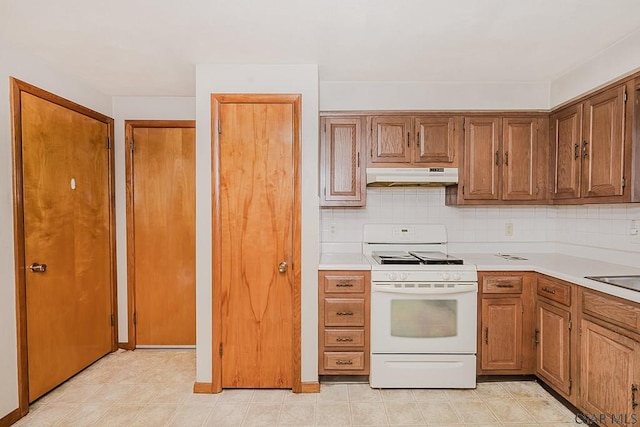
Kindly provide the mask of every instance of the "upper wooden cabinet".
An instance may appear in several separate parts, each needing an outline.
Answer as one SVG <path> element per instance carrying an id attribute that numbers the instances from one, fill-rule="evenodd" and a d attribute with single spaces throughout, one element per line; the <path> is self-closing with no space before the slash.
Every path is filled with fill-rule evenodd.
<path id="1" fill-rule="evenodd" d="M 320 178 L 321 188 L 320 206 L 364 206 L 366 199 L 366 183 L 364 163 L 362 155 L 364 140 L 363 132 L 365 120 L 361 117 L 322 117 L 321 122 Z"/>
<path id="2" fill-rule="evenodd" d="M 447 188 L 447 204 L 479 204 L 502 203 L 539 202 L 545 198 L 544 190 L 546 186 L 545 137 L 541 143 L 538 135 L 546 131 L 547 120 L 541 116 L 504 117 L 488 116 L 472 116 L 464 118 L 464 166 L 458 187 Z"/>
<path id="3" fill-rule="evenodd" d="M 630 166 L 633 156 L 631 144 L 627 140 L 632 137 L 631 126 L 626 126 L 626 120 L 634 120 L 633 111 L 626 111 L 627 97 L 627 84 L 614 87 L 590 97 L 580 103 L 572 105 L 552 114 L 550 118 L 551 145 L 551 200 L 555 203 L 582 203 L 634 201 L 629 192 L 625 195 L 625 188 L 632 172 Z"/>
<path id="4" fill-rule="evenodd" d="M 426 115 L 419 116 L 409 115 L 388 115 L 372 116 L 368 118 L 369 165 L 373 167 L 403 167 L 440 166 L 451 167 L 456 165 L 456 143 L 455 130 L 456 118 L 452 116 Z"/>

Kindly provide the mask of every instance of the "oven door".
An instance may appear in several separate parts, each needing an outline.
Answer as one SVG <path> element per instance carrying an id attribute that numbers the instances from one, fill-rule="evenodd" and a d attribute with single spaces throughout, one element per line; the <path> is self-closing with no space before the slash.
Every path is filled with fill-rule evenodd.
<path id="1" fill-rule="evenodd" d="M 372 284 L 371 307 L 371 352 L 375 354 L 447 354 L 455 353 L 476 354 L 477 296 L 477 283 L 435 284 L 406 284 L 376 282 Z"/>

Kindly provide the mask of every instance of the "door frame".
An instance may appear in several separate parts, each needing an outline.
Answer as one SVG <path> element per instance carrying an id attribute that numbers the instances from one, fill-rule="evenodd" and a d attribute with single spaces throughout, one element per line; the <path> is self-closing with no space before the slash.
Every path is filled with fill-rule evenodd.
<path id="1" fill-rule="evenodd" d="M 237 104 L 241 103 L 290 104 L 293 108 L 293 212 L 292 229 L 293 239 L 291 268 L 293 281 L 292 286 L 292 370 L 292 392 L 302 392 L 301 371 L 301 163 L 301 94 L 211 94 L 211 138 L 212 190 L 212 333 L 212 378 L 211 391 L 215 393 L 222 391 L 222 376 L 220 348 L 222 331 L 222 306 L 221 295 L 222 291 L 221 254 L 222 243 L 220 230 L 221 224 L 220 178 L 220 146 L 219 131 L 220 109 L 221 105 L 230 103 Z"/>
<path id="2" fill-rule="evenodd" d="M 10 92 L 12 135 L 12 156 L 13 168 L 14 264 L 16 300 L 17 348 L 18 370 L 18 395 L 20 415 L 25 416 L 29 410 L 27 323 L 26 276 L 24 210 L 23 181 L 22 134 L 21 93 L 25 92 L 91 118 L 108 125 L 109 151 L 108 155 L 109 209 L 109 223 L 110 231 L 109 236 L 111 276 L 110 284 L 111 290 L 111 312 L 113 321 L 111 351 L 117 350 L 117 299 L 116 276 L 115 225 L 115 192 L 114 169 L 114 152 L 112 144 L 114 131 L 114 120 L 107 116 L 10 76 Z"/>
<path id="3" fill-rule="evenodd" d="M 196 124 L 195 120 L 125 120 L 125 169 L 126 201 L 126 235 L 127 267 L 127 321 L 128 339 L 126 343 L 120 343 L 120 347 L 129 350 L 134 350 L 137 342 L 136 331 L 134 320 L 135 308 L 135 240 L 134 189 L 133 172 L 134 174 L 133 152 L 133 135 L 136 128 L 195 128 Z"/>

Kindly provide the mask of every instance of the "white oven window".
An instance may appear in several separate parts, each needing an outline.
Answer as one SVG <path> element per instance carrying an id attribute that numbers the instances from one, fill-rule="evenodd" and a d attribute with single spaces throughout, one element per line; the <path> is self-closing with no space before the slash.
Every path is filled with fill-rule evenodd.
<path id="1" fill-rule="evenodd" d="M 452 337 L 458 335 L 457 324 L 457 305 L 458 301 L 454 299 L 449 300 L 392 299 L 391 302 L 391 311 L 390 315 L 391 327 L 391 335 L 395 337 L 421 338 Z"/>

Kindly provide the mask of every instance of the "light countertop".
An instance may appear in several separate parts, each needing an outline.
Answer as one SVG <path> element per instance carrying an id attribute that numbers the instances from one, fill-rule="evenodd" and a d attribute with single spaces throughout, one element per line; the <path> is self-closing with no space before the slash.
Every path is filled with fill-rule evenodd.
<path id="1" fill-rule="evenodd" d="M 584 278 L 584 276 L 631 275 L 640 275 L 640 259 L 637 267 L 635 267 L 554 253 L 510 253 L 510 255 L 526 258 L 525 260 L 509 260 L 491 253 L 451 253 L 451 255 L 464 259 L 465 264 L 476 264 L 478 271 L 531 271 L 540 273 L 596 290 L 633 301 L 640 302 L 640 292 L 634 291 Z M 359 253 L 324 253 L 321 257 L 319 270 L 370 270 L 371 266 L 365 257 Z"/>

